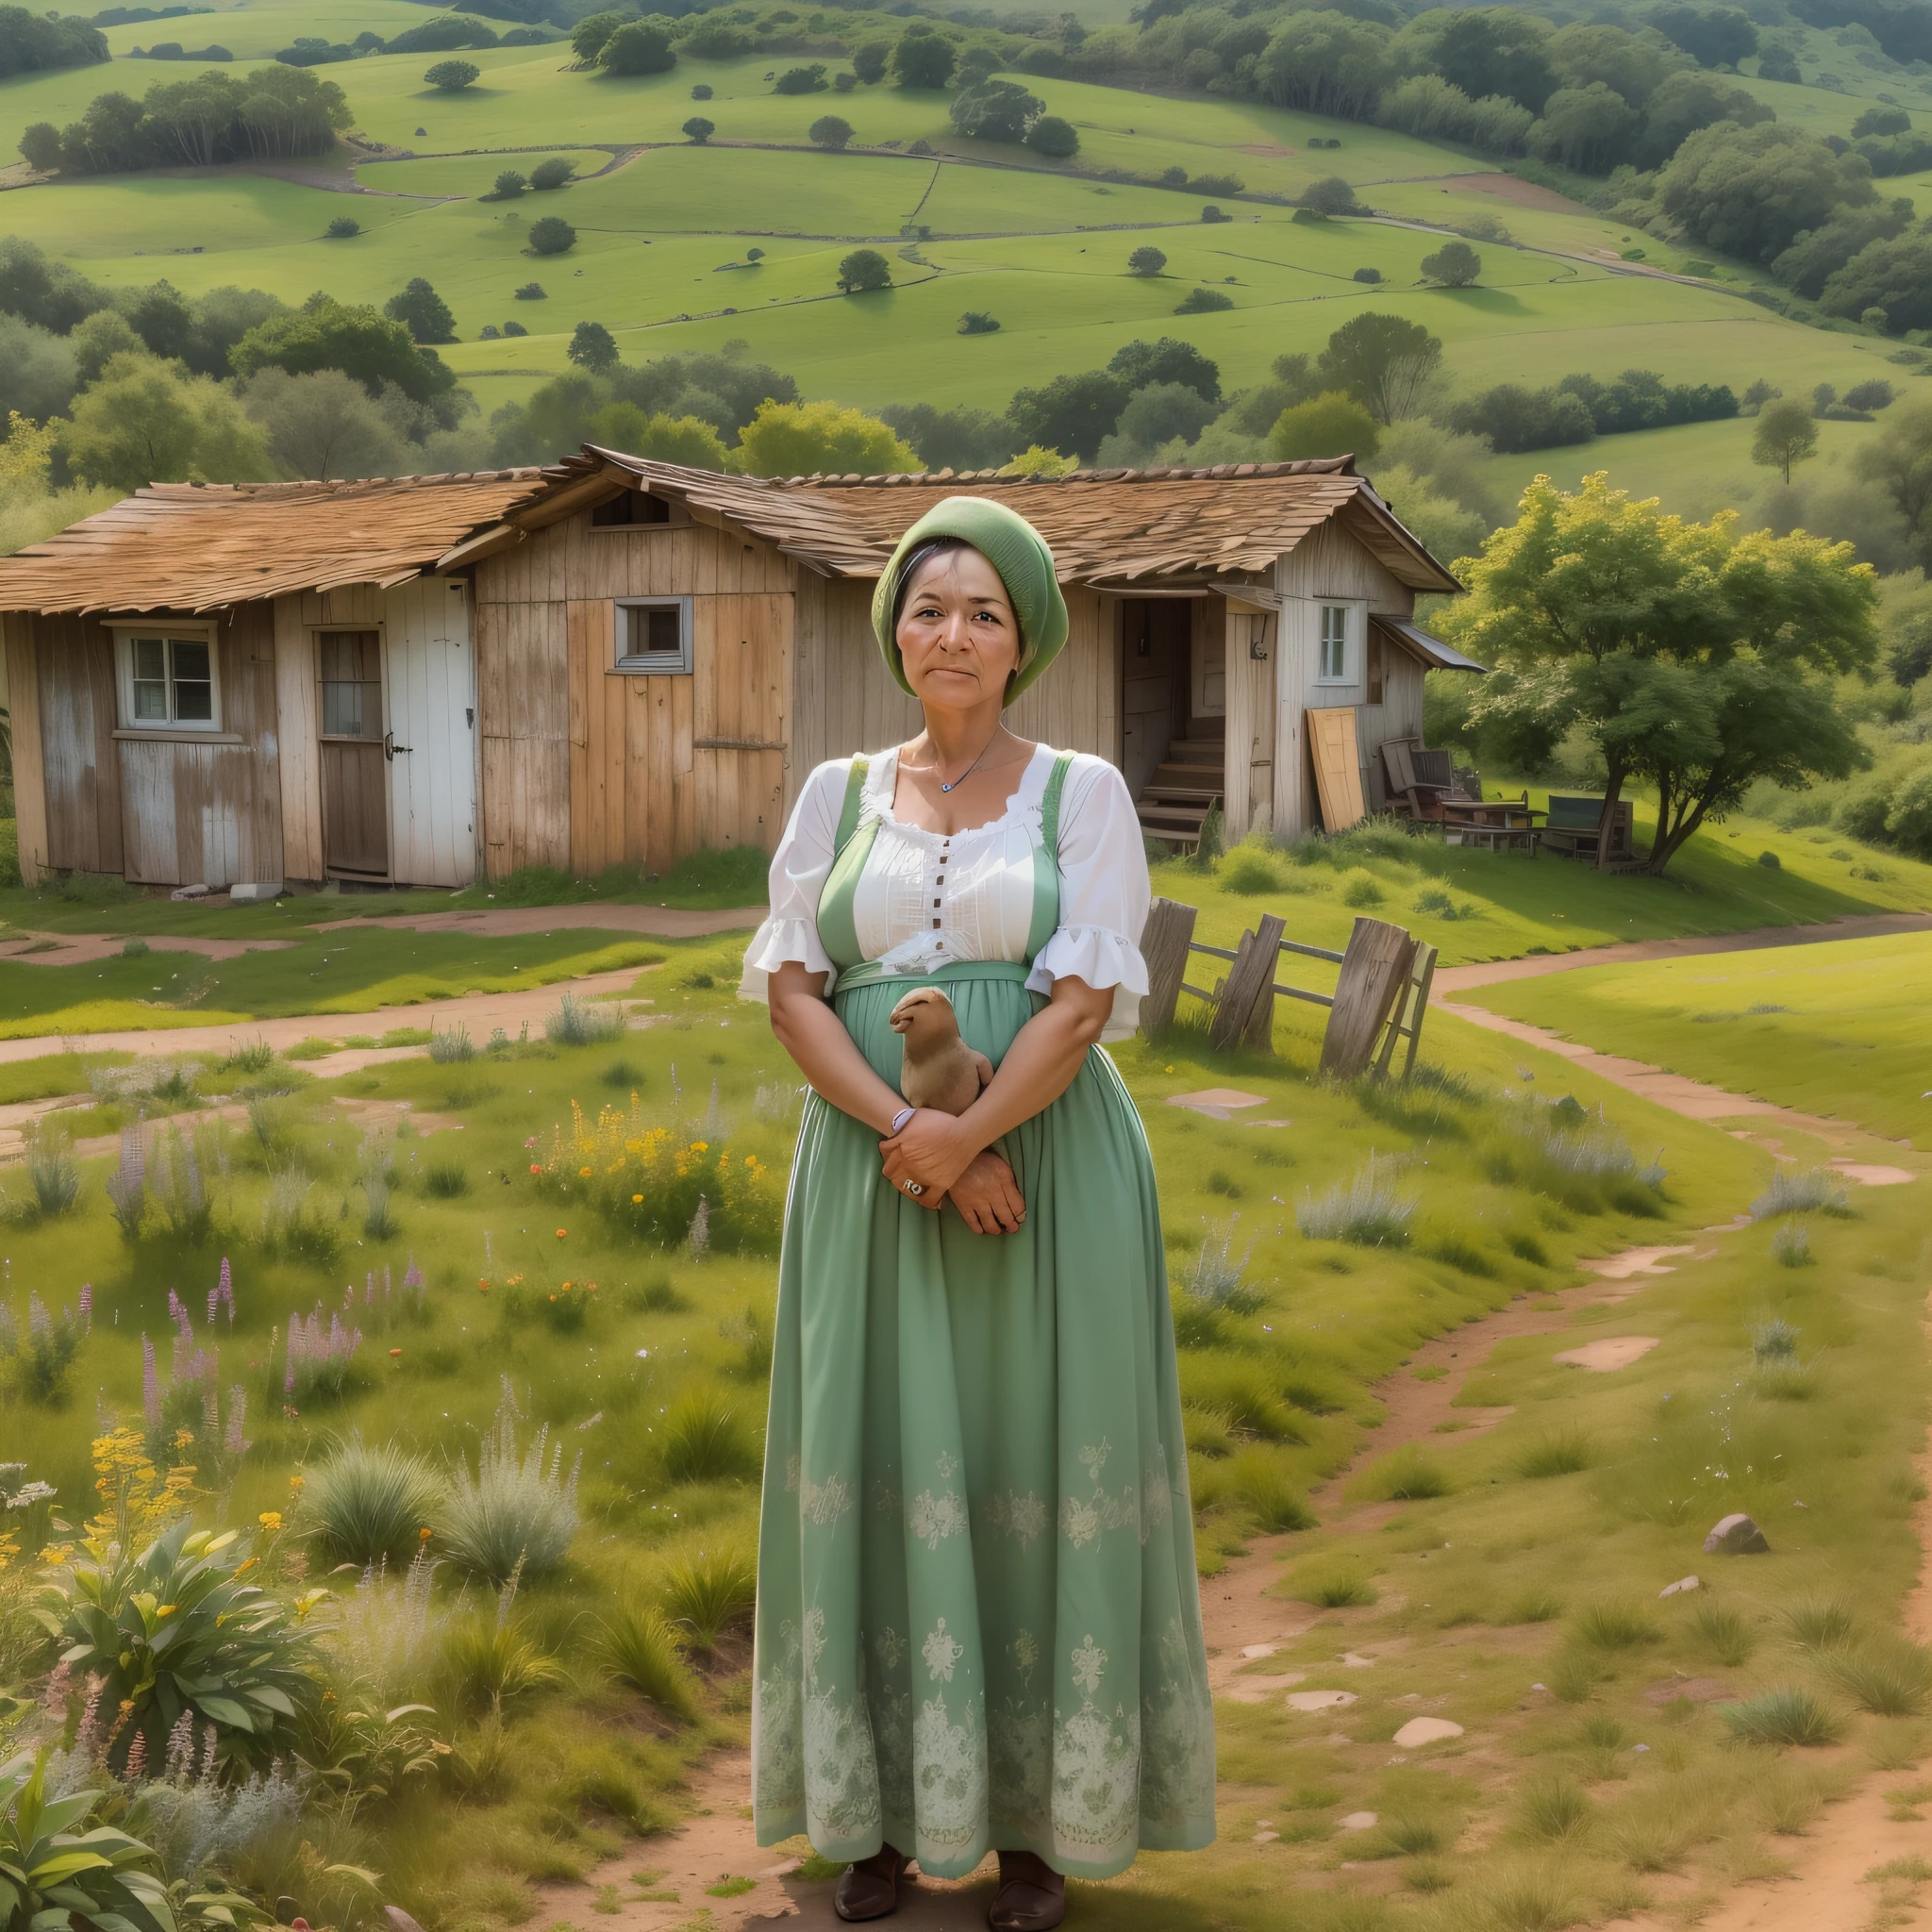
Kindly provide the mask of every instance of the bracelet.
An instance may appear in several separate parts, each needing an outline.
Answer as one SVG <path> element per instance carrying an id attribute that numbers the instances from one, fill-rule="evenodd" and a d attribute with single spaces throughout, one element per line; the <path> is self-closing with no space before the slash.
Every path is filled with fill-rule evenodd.
<path id="1" fill-rule="evenodd" d="M 919 1109 L 912 1106 L 907 1106 L 893 1116 L 889 1132 L 889 1138 L 896 1138 L 908 1123 Z"/>

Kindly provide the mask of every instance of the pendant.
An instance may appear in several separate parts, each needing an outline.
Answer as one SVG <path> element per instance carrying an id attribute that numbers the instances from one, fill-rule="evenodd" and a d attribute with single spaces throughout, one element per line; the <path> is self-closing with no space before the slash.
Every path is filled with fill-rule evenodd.
<path id="1" fill-rule="evenodd" d="M 954 789 L 953 785 L 942 782 L 941 787 L 942 793 L 949 793 L 952 789 Z"/>

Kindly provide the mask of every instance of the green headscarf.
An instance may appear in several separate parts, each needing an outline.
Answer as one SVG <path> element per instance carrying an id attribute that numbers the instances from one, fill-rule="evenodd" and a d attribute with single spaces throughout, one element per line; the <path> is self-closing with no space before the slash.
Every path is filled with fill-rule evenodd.
<path id="1" fill-rule="evenodd" d="M 873 624 L 888 668 L 900 687 L 912 696 L 894 633 L 893 615 L 903 561 L 917 545 L 936 537 L 954 537 L 984 554 L 1002 579 L 1020 626 L 1022 649 L 1018 667 L 1004 700 L 1009 704 L 1045 671 L 1066 642 L 1070 622 L 1048 545 L 1027 521 L 1001 503 L 983 497 L 958 495 L 942 500 L 906 531 L 879 580 L 873 603 Z"/>

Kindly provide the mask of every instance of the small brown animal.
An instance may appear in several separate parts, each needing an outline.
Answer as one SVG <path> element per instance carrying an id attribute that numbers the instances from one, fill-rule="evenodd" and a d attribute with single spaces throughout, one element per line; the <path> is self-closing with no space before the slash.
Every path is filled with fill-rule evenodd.
<path id="1" fill-rule="evenodd" d="M 937 987 L 924 987 L 907 993 L 891 1011 L 890 1024 L 904 1039 L 901 1091 L 908 1104 L 958 1115 L 968 1109 L 994 1074 L 990 1058 L 963 1042 L 951 999 Z"/>

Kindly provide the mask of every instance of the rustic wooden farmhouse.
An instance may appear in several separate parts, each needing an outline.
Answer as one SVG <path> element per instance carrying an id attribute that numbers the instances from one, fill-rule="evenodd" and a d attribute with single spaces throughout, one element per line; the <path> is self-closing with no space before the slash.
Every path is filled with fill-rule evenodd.
<path id="1" fill-rule="evenodd" d="M 1013 708 L 1016 730 L 1118 762 L 1152 831 L 1189 841 L 1218 798 L 1233 838 L 1258 824 L 1298 831 L 1319 822 L 1307 714 L 1353 726 L 1323 737 L 1325 757 L 1354 760 L 1361 799 L 1383 803 L 1383 741 L 1421 740 L 1424 670 L 1474 667 L 1413 625 L 1415 594 L 1459 588 L 1346 459 L 1013 481 L 990 475 L 757 479 L 665 465 L 589 446 L 557 466 L 470 475 L 290 485 L 157 485 L 0 563 L 0 597 L 23 871 L 117 873 L 142 884 L 350 880 L 454 886 L 537 864 L 588 874 L 623 862 L 660 871 L 701 845 L 773 844 L 801 781 L 818 760 L 909 735 L 917 712 L 882 673 L 868 619 L 873 586 L 901 531 L 947 492 L 996 493 L 1034 521 L 1055 549 L 1074 624 L 1062 662 Z"/>

